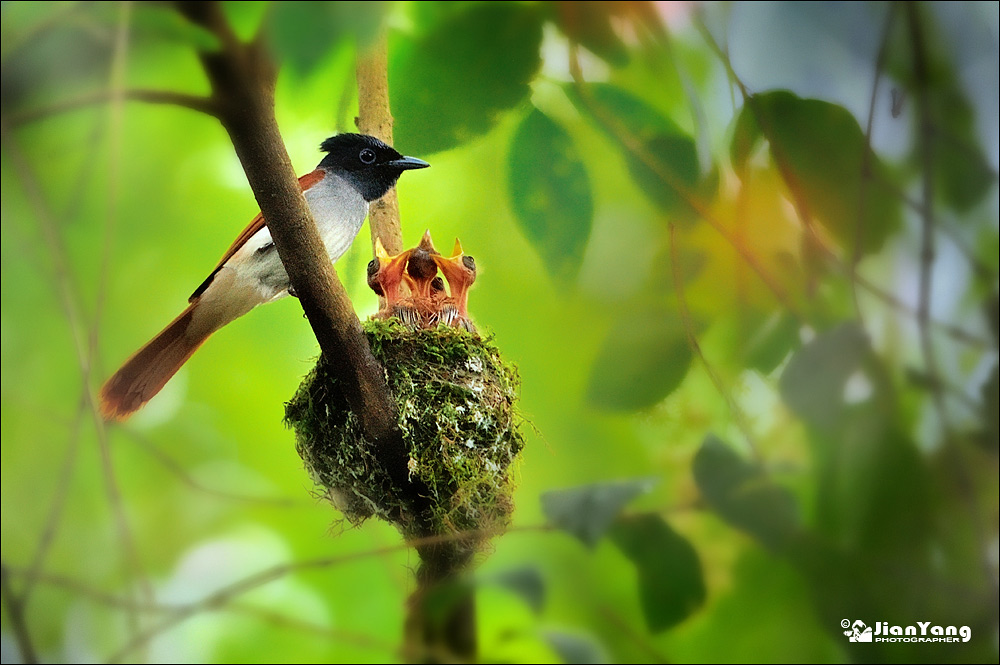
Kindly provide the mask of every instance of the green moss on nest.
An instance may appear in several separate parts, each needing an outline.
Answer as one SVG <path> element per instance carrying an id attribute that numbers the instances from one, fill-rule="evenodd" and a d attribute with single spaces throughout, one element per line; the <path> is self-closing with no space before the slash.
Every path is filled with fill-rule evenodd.
<path id="1" fill-rule="evenodd" d="M 370 444 L 361 438 L 357 421 L 321 360 L 303 381 L 292 401 L 286 405 L 286 421 L 296 431 L 297 449 L 313 479 L 351 522 L 356 524 L 374 515 L 394 522 L 409 536 L 498 528 L 507 524 L 513 507 L 511 464 L 523 446 L 515 410 L 519 381 L 515 367 L 504 363 L 496 346 L 476 335 L 454 328 L 412 331 L 393 320 L 365 322 L 364 328 L 375 357 L 383 364 L 397 408 L 398 422 L 409 456 L 410 478 L 426 487 L 430 501 L 422 516 L 409 515 L 400 497 L 406 493 L 395 486 L 378 462 Z"/>

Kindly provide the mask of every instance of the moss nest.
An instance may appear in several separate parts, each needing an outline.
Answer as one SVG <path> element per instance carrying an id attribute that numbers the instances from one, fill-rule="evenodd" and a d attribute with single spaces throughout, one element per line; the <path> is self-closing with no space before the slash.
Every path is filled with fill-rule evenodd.
<path id="1" fill-rule="evenodd" d="M 524 445 L 515 408 L 519 385 L 516 369 L 503 361 L 497 348 L 490 340 L 454 327 L 412 331 L 393 319 L 363 323 L 374 356 L 384 366 L 388 383 L 396 405 L 399 426 L 408 455 L 410 488 L 396 487 L 378 459 L 372 445 L 363 439 L 356 417 L 349 410 L 342 392 L 319 360 L 286 407 L 286 421 L 295 431 L 298 451 L 315 483 L 353 525 L 374 515 L 393 522 L 409 537 L 477 530 L 500 530 L 508 523 L 513 507 L 512 463 Z M 408 498 L 414 486 L 424 495 L 417 516 Z"/>

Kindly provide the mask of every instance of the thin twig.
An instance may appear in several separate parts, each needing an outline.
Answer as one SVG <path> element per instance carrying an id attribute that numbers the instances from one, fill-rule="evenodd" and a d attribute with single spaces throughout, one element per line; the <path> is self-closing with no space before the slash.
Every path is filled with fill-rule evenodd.
<path id="1" fill-rule="evenodd" d="M 69 494 L 69 490 L 76 464 L 84 417 L 87 411 L 86 401 L 81 398 L 73 421 L 51 504 L 34 554 L 31 559 L 23 586 L 20 591 L 22 602 L 27 606 L 33 589 L 39 578 L 46 558 L 54 541 Z"/>
<path id="2" fill-rule="evenodd" d="M 10 584 L 8 567 L 5 562 L 0 561 L 0 591 L 7 609 L 7 614 L 24 663 L 38 663 L 37 654 L 29 632 L 25 616 L 23 599 L 15 594 Z"/>
<path id="3" fill-rule="evenodd" d="M 382 556 L 414 548 L 452 542 L 470 541 L 496 535 L 496 530 L 482 530 L 425 537 L 370 550 L 272 566 L 228 585 L 192 604 L 180 607 L 170 616 L 142 632 L 107 658 L 108 662 L 119 662 L 126 659 L 131 652 L 142 647 L 158 635 L 201 611 L 219 608 L 236 598 L 262 586 L 295 572 L 327 568 L 371 557 Z"/>
<path id="4" fill-rule="evenodd" d="M 940 421 L 944 442 L 951 445 L 954 438 L 931 328 L 931 296 L 935 255 L 934 172 L 933 121 L 930 102 L 930 74 L 918 4 L 905 4 L 910 35 L 919 122 L 920 152 L 922 172 L 921 191 L 921 247 L 917 322 L 926 373 L 929 379 L 931 394 Z M 969 507 L 973 528 L 981 556 L 984 578 L 993 581 L 993 566 L 989 556 L 988 535 L 983 527 L 984 522 L 973 475 L 960 447 L 953 444 L 963 496 Z M 990 584 L 995 607 L 1000 591 L 995 584 Z"/>
<path id="5" fill-rule="evenodd" d="M 114 90 L 110 89 L 87 93 L 38 108 L 11 112 L 5 119 L 9 126 L 14 128 L 64 113 L 112 101 L 119 93 Z M 170 91 L 145 89 L 125 89 L 119 94 L 126 100 L 157 104 L 173 105 L 217 117 L 218 111 L 213 101 L 207 97 Z"/>
<path id="6" fill-rule="evenodd" d="M 910 30 L 919 124 L 921 171 L 921 241 L 918 301 L 916 318 L 926 373 L 929 378 L 932 397 L 946 438 L 949 437 L 951 426 L 941 385 L 940 374 L 930 323 L 931 295 L 935 257 L 934 185 L 933 180 L 934 159 L 928 86 L 929 75 L 917 5 L 909 5 L 906 10 Z"/>
<path id="7" fill-rule="evenodd" d="M 728 389 L 704 354 L 697 339 L 690 313 L 687 306 L 683 284 L 683 279 L 680 271 L 675 234 L 675 226 L 672 222 L 669 226 L 669 244 L 674 288 L 677 298 L 679 311 L 689 345 L 701 361 L 714 386 L 725 401 L 737 425 L 744 437 L 753 456 L 759 459 L 759 452 L 752 433 L 744 413 Z"/>
<path id="8" fill-rule="evenodd" d="M 99 365 L 98 358 L 101 321 L 106 300 L 114 235 L 117 223 L 120 193 L 122 137 L 128 52 L 132 1 L 119 2 L 119 21 L 116 33 L 109 80 L 109 88 L 111 95 L 108 112 L 109 141 L 108 198 L 107 209 L 103 231 L 103 240 L 99 263 L 98 283 L 93 317 L 90 324 L 89 343 L 89 354 L 91 365 Z"/>
<path id="9" fill-rule="evenodd" d="M 889 3 L 881 36 L 879 49 L 876 60 L 864 137 L 864 146 L 861 167 L 861 180 L 859 184 L 858 209 L 855 231 L 854 245 L 849 266 L 851 287 L 857 318 L 862 327 L 864 327 L 863 315 L 858 296 L 858 282 L 857 278 L 858 266 L 863 255 L 864 229 L 868 190 L 873 170 L 871 139 L 880 82 L 888 49 L 889 36 L 896 10 L 896 3 Z"/>
<path id="10" fill-rule="evenodd" d="M 82 398 L 85 402 L 96 430 L 100 451 L 105 488 L 115 521 L 129 570 L 145 593 L 152 594 L 151 588 L 142 568 L 124 509 L 111 458 L 107 431 L 93 394 L 89 388 L 92 370 L 85 340 L 86 327 L 82 320 L 73 290 L 73 283 L 67 251 L 33 169 L 7 128 L 6 122 L 0 119 L 0 136 L 17 173 L 28 201 L 41 228 L 52 259 L 58 299 L 68 321 L 81 374 Z"/>
<path id="11" fill-rule="evenodd" d="M 122 428 L 138 447 L 158 461 L 162 466 L 175 476 L 184 484 L 203 493 L 221 498 L 273 506 L 279 508 L 289 508 L 305 506 L 306 502 L 290 498 L 256 496 L 216 489 L 205 485 L 189 474 L 182 465 L 157 446 L 147 436 L 132 428 Z"/>
<path id="12" fill-rule="evenodd" d="M 637 631 L 619 614 L 607 605 L 602 605 L 597 608 L 604 619 L 635 646 L 651 658 L 651 662 L 663 664 L 671 662 L 650 639 Z"/>

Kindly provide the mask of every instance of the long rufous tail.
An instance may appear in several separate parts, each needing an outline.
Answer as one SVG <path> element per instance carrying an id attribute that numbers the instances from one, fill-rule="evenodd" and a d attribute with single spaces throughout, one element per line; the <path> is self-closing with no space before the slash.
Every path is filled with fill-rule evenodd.
<path id="1" fill-rule="evenodd" d="M 209 336 L 214 329 L 203 326 L 191 326 L 195 311 L 199 304 L 196 300 L 160 333 L 135 353 L 100 389 L 100 409 L 105 420 L 125 420 L 158 393 L 168 381 Z"/>

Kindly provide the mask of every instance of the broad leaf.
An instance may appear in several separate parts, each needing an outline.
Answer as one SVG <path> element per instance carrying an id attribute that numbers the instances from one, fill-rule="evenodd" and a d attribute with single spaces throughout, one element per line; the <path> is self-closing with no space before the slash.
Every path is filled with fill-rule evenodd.
<path id="1" fill-rule="evenodd" d="M 524 567 L 503 571 L 483 581 L 491 583 L 509 590 L 524 600 L 534 613 L 538 614 L 543 610 L 545 602 L 545 583 L 538 569 L 533 567 Z"/>
<path id="2" fill-rule="evenodd" d="M 828 428 L 835 426 L 840 420 L 845 403 L 845 390 L 848 379 L 862 368 L 863 363 L 870 353 L 870 346 L 864 333 L 856 324 L 848 323 L 818 335 L 791 358 L 780 379 L 779 385 L 782 396 L 788 406 L 798 415 L 817 427 Z M 872 379 L 863 377 L 867 382 Z"/>
<path id="3" fill-rule="evenodd" d="M 761 322 L 754 332 L 748 336 L 744 349 L 746 366 L 767 374 L 774 370 L 788 354 L 790 350 L 798 346 L 800 325 L 795 316 L 785 312 L 775 312 Z"/>
<path id="4" fill-rule="evenodd" d="M 405 153 L 425 155 L 460 145 L 489 130 L 495 123 L 500 112 L 515 106 L 528 95 L 530 82 L 540 65 L 539 49 L 542 35 L 542 16 L 536 7 L 519 3 L 484 3 L 470 6 L 460 13 L 449 14 L 433 24 L 426 33 L 394 39 L 389 70 L 396 143 Z"/>
<path id="5" fill-rule="evenodd" d="M 335 2 L 321 3 L 291 0 L 286 1 L 273 3 L 268 24 L 271 40 L 279 58 L 300 73 L 308 72 L 339 47 L 344 40 L 349 40 L 362 47 L 375 37 L 388 2 Z"/>
<path id="6" fill-rule="evenodd" d="M 734 526 L 749 533 L 772 551 L 782 551 L 799 528 L 794 499 L 788 491 L 772 482 L 763 471 L 745 460 L 714 435 L 708 435 L 694 458 L 693 468 L 694 478 L 705 500 L 721 517 Z"/>
<path id="7" fill-rule="evenodd" d="M 572 140 L 560 126 L 536 109 L 524 119 L 514 137 L 510 151 L 508 171 L 508 184 L 512 206 L 521 230 L 539 253 L 549 274 L 556 280 L 564 283 L 572 280 L 578 271 L 591 230 L 593 218 L 593 204 L 589 179 Z"/>
<path id="8" fill-rule="evenodd" d="M 695 141 L 672 121 L 647 103 L 622 89 L 609 84 L 592 84 L 584 94 L 590 95 L 599 112 L 616 124 L 618 129 L 639 143 L 639 148 L 623 147 L 629 171 L 639 188 L 674 221 L 692 220 L 695 214 L 688 204 L 689 198 L 705 195 L 716 178 L 711 175 L 702 182 Z M 587 105 L 574 90 L 570 95 L 578 104 Z"/>
<path id="9" fill-rule="evenodd" d="M 649 491 L 655 483 L 655 479 L 645 478 L 625 481 L 594 484 L 575 488 L 546 492 L 541 497 L 542 510 L 548 521 L 552 524 L 576 537 L 588 547 L 594 547 L 611 526 L 628 503 L 636 497 Z"/>
<path id="10" fill-rule="evenodd" d="M 730 152 L 735 168 L 741 170 L 761 135 L 771 140 L 770 149 L 772 157 L 782 170 L 790 188 L 804 198 L 812 215 L 846 248 L 853 248 L 857 243 L 863 252 L 878 251 L 890 233 L 900 225 L 901 213 L 898 199 L 878 183 L 889 178 L 888 170 L 874 152 L 870 156 L 871 175 L 862 174 L 864 155 L 868 149 L 862 130 L 854 116 L 844 108 L 826 101 L 800 98 L 786 90 L 756 94 L 744 106 L 737 121 Z"/>
<path id="11" fill-rule="evenodd" d="M 692 359 L 692 352 L 681 322 L 677 320 L 677 315 L 660 310 L 650 310 L 634 314 L 616 324 L 609 333 L 592 367 L 588 390 L 588 399 L 594 406 L 617 410 L 633 410 L 647 408 L 660 402 L 680 385 L 687 373 Z"/>
<path id="12" fill-rule="evenodd" d="M 704 603 L 706 593 L 700 560 L 693 546 L 657 515 L 646 515 L 636 518 L 619 520 L 612 529 L 611 536 L 616 545 L 635 565 L 638 573 L 640 599 L 648 627 L 655 633 L 680 623 Z"/>
<path id="13" fill-rule="evenodd" d="M 626 45 L 615 31 L 612 20 L 619 11 L 631 3 L 596 1 L 587 2 L 575 1 L 571 2 L 552 2 L 547 4 L 553 18 L 561 30 L 572 42 L 578 43 L 610 64 L 620 67 L 628 63 L 629 57 Z"/>

